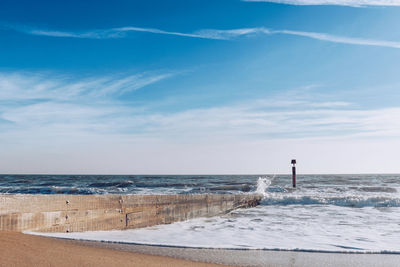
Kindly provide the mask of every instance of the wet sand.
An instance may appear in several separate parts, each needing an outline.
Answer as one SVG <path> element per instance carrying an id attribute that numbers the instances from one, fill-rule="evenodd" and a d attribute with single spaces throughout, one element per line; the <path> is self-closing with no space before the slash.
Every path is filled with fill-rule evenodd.
<path id="1" fill-rule="evenodd" d="M 257 250 L 241 250 L 185 248 L 158 246 L 152 246 L 93 241 L 74 241 L 72 240 L 68 242 L 77 243 L 83 245 L 100 247 L 155 255 L 168 256 L 197 261 L 222 264 L 236 266 L 282 267 L 294 266 L 305 267 L 331 267 L 343 266 L 346 267 L 400 267 L 400 255 L 396 254 L 370 254 L 338 253 L 307 252 L 285 251 Z"/>
<path id="2" fill-rule="evenodd" d="M 202 263 L 162 256 L 147 255 L 142 253 L 118 250 L 95 246 L 90 246 L 76 242 L 72 242 L 65 240 L 36 236 L 13 232 L 0 231 L 0 266 L 8 267 L 15 266 L 57 266 L 61 267 L 68 266 L 142 266 L 172 266 L 176 267 L 185 266 L 198 266 L 200 267 L 217 266 L 219 265 Z"/>

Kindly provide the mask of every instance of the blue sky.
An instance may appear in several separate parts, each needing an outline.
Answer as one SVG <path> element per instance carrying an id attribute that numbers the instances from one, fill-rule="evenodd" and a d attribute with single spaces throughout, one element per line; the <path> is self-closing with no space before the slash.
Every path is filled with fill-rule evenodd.
<path id="1" fill-rule="evenodd" d="M 304 173 L 363 173 L 400 172 L 396 159 L 400 144 L 399 70 L 400 66 L 400 0 L 311 0 L 231 1 L 89 1 L 0 1 L 0 173 L 116 173 L 287 173 L 292 156 L 298 159 L 300 171 Z"/>

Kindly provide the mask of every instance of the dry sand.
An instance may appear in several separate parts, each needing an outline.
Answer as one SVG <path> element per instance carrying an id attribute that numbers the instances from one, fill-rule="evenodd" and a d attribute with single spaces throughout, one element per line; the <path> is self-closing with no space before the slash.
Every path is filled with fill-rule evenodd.
<path id="1" fill-rule="evenodd" d="M 104 248 L 87 246 L 64 240 L 29 235 L 13 232 L 6 232 L 0 231 L 0 266 L 57 266 L 61 267 L 68 266 L 154 266 L 205 266 L 218 266 L 218 265 L 196 262 L 168 257 L 148 255 L 144 254 Z"/>

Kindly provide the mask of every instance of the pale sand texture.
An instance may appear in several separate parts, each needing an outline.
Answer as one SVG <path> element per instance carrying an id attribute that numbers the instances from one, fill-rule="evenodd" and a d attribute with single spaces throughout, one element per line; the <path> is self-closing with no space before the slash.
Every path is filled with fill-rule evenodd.
<path id="1" fill-rule="evenodd" d="M 289 251 L 255 250 L 206 249 L 152 246 L 90 241 L 70 241 L 70 242 L 92 246 L 102 247 L 134 252 L 165 256 L 169 256 L 191 260 L 238 266 L 280 267 L 353 267 L 400 267 L 400 254 L 372 254 L 340 253 L 307 252 Z"/>
<path id="2" fill-rule="evenodd" d="M 213 264 L 202 263 L 168 257 L 148 255 L 137 253 L 110 249 L 90 246 L 86 246 L 64 240 L 28 235 L 20 233 L 0 231 L 0 266 L 58 266 L 62 267 L 67 266 L 153 266 L 174 266 L 178 267 L 183 266 L 218 266 Z"/>

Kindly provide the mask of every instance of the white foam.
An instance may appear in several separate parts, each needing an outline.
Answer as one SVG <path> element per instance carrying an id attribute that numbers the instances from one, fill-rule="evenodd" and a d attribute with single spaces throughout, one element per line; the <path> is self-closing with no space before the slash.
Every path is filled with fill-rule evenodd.
<path id="1" fill-rule="evenodd" d="M 270 186 L 273 179 L 272 177 L 272 179 L 268 177 L 259 177 L 257 181 L 257 187 L 255 193 L 263 195 L 266 195 L 267 191 L 267 188 Z"/>
<path id="2" fill-rule="evenodd" d="M 400 208 L 390 208 L 378 209 L 370 207 L 360 208 L 352 208 L 333 206 L 312 206 L 294 205 L 292 206 L 261 206 L 249 209 L 238 210 L 228 215 L 219 217 L 198 219 L 182 222 L 139 229 L 120 231 L 98 231 L 79 233 L 49 233 L 43 234 L 49 236 L 78 239 L 149 244 L 195 247 L 268 249 L 292 249 L 327 251 L 344 251 L 363 252 L 400 251 L 400 228 L 398 224 L 400 220 Z"/>

